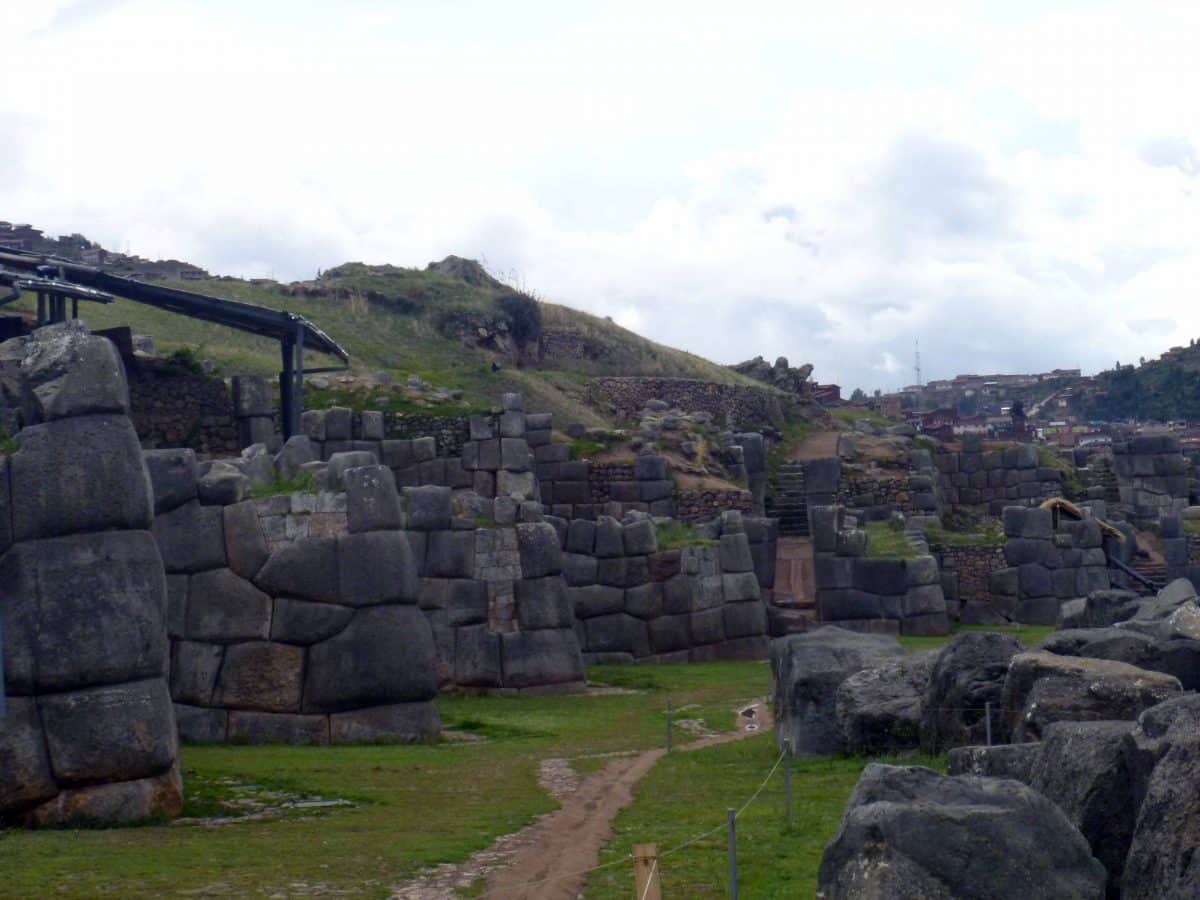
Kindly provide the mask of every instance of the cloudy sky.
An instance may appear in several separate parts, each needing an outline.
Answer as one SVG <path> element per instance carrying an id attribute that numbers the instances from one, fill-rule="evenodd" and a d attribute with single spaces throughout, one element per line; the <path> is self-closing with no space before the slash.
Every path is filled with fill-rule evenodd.
<path id="1" fill-rule="evenodd" d="M 913 342 L 919 338 L 925 379 L 970 372 L 1112 367 L 1200 336 L 1200 149 L 1200 6 L 1181 2 L 1001 2 L 767 3 L 397 0 L 325 3 L 205 0 L 44 0 L 0 4 L 0 218 L 32 222 L 53 232 L 80 231 L 114 249 L 186 259 L 219 273 L 299 279 L 348 259 L 418 266 L 451 253 L 477 257 L 546 298 L 605 315 L 657 340 L 730 363 L 758 354 L 814 362 L 818 380 L 885 390 L 913 382 Z"/>

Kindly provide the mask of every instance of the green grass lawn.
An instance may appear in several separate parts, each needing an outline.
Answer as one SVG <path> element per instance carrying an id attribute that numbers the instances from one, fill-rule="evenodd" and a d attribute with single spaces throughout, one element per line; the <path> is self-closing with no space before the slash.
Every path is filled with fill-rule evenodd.
<path id="1" fill-rule="evenodd" d="M 652 843 L 658 846 L 663 897 L 696 899 L 728 897 L 726 809 L 739 809 L 757 790 L 778 758 L 771 734 L 695 752 L 674 753 L 660 761 L 635 790 L 635 803 L 620 813 L 614 825 L 615 837 L 601 854 L 600 864 L 617 863 L 592 874 L 583 893 L 587 900 L 624 900 L 632 894 L 632 866 L 617 862 L 628 857 L 634 844 Z M 867 760 L 860 757 L 799 758 L 792 761 L 793 826 L 787 827 L 783 771 L 778 768 L 755 801 L 736 820 L 740 895 L 751 898 L 806 898 L 815 895 L 817 870 L 823 848 L 837 831 L 845 803 Z M 917 756 L 887 759 L 891 762 L 943 768 L 943 759 Z M 669 851 L 707 832 L 712 833 L 674 854 Z"/>
<path id="2" fill-rule="evenodd" d="M 663 745 L 667 699 L 683 717 L 703 718 L 711 729 L 731 728 L 736 704 L 770 692 L 769 666 L 753 663 L 594 668 L 592 678 L 637 692 L 565 697 L 442 697 L 437 701 L 446 725 L 486 737 L 486 742 L 419 746 L 306 747 L 188 746 L 182 755 L 189 812 L 210 814 L 241 785 L 351 801 L 354 806 L 219 827 L 153 825 L 127 829 L 24 832 L 19 830 L 0 831 L 0 896 L 147 897 L 171 893 L 281 896 L 315 892 L 382 898 L 391 886 L 424 866 L 463 858 L 555 807 L 535 781 L 540 760 L 553 756 L 580 757 Z M 578 762 L 583 771 L 596 768 L 596 757 Z"/>

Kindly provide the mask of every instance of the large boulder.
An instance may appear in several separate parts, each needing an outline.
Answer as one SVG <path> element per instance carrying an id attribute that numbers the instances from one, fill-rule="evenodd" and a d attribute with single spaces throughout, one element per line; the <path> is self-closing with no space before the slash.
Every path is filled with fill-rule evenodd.
<path id="1" fill-rule="evenodd" d="M 1123 754 L 1123 743 L 1134 726 L 1129 721 L 1094 721 L 1090 722 L 1056 722 L 1047 726 L 1040 745 L 1011 745 L 1038 748 L 1027 783 L 1056 804 L 1088 841 L 1093 853 L 1107 869 L 1109 897 L 1119 897 L 1120 879 L 1131 838 L 1136 811 L 1133 802 L 1132 784 Z"/>
<path id="2" fill-rule="evenodd" d="M 1193 618 L 1195 605 L 1189 602 L 1168 619 L 1158 621 L 1149 630 L 1149 634 L 1129 628 L 1110 627 L 1069 629 L 1052 633 L 1042 642 L 1041 649 L 1062 655 L 1115 660 L 1177 677 L 1185 690 L 1200 690 L 1200 640 L 1181 636 L 1173 630 L 1185 624 L 1183 620 Z M 1160 631 L 1168 637 L 1154 637 Z"/>
<path id="3" fill-rule="evenodd" d="M 1010 663 L 1003 690 L 1004 718 L 1015 742 L 1039 739 L 1048 723 L 1060 721 L 1133 720 L 1143 711 L 1180 693 L 1182 688 L 1178 680 L 1171 676 L 1108 660 L 1061 656 L 1042 651 L 1017 654 Z"/>
<path id="4" fill-rule="evenodd" d="M 1021 782 L 970 776 L 947 777 L 921 767 L 905 768 L 872 764 L 865 769 L 850 798 L 838 833 L 824 851 L 819 869 L 817 896 L 823 900 L 860 900 L 865 897 L 893 900 L 1000 900 L 1063 900 L 1068 897 L 1098 900 L 1104 896 L 1105 869 L 1092 855 L 1085 839 L 1054 804 Z"/>
<path id="5" fill-rule="evenodd" d="M 1143 713 L 1125 740 L 1124 751 L 1133 786 L 1133 802 L 1137 816 L 1122 879 L 1123 897 L 1129 900 L 1151 900 L 1155 898 L 1190 898 L 1200 895 L 1200 793 L 1195 788 L 1197 762 L 1200 758 L 1200 696 L 1192 694 L 1170 700 Z"/>
<path id="6" fill-rule="evenodd" d="M 993 741 L 1002 742 L 1007 739 L 1001 714 L 1003 687 L 1010 660 L 1024 648 L 1012 635 L 987 632 L 967 632 L 958 635 L 941 649 L 933 668 L 925 700 L 921 728 L 922 745 L 928 752 L 937 753 L 953 747 L 984 744 L 987 736 L 986 711 L 991 703 Z"/>
<path id="7" fill-rule="evenodd" d="M 76 320 L 40 328 L 28 337 L 19 339 L 8 348 L 19 360 L 19 371 L 22 388 L 21 405 L 27 424 L 101 413 L 126 414 L 129 408 L 129 394 L 123 366 L 115 345 L 107 339 L 90 334 L 82 323 Z"/>
<path id="8" fill-rule="evenodd" d="M 836 715 L 845 751 L 853 754 L 876 755 L 919 747 L 919 729 L 922 717 L 922 708 L 936 656 L 932 651 L 890 659 L 877 667 L 863 670 L 849 676 L 836 690 Z"/>
<path id="9" fill-rule="evenodd" d="M 843 745 L 836 713 L 836 696 L 838 688 L 850 676 L 864 669 L 873 668 L 904 654 L 899 642 L 891 636 L 858 633 L 827 625 L 810 632 L 778 638 L 771 642 L 771 665 L 775 680 L 774 708 L 777 744 L 782 748 L 787 741 L 794 754 L 825 754 L 837 752 Z"/>

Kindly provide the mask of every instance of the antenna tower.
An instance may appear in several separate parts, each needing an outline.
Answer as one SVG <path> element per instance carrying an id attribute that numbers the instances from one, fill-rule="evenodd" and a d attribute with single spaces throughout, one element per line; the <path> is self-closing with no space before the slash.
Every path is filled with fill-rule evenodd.
<path id="1" fill-rule="evenodd" d="M 921 358 L 919 346 L 919 338 L 915 342 L 915 370 L 916 386 L 922 386 Z"/>

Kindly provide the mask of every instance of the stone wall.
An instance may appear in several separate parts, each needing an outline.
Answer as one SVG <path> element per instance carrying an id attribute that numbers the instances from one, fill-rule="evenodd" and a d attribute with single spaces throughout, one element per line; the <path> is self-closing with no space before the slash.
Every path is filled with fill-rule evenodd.
<path id="1" fill-rule="evenodd" d="M 965 624 L 988 624 L 993 617 L 990 612 L 993 602 L 990 586 L 992 572 L 1007 567 L 1003 548 L 995 546 L 942 546 L 932 548 L 939 561 L 942 583 L 948 606 L 952 611 L 952 618 L 957 618 Z"/>
<path id="2" fill-rule="evenodd" d="M 754 497 L 750 491 L 739 489 L 711 490 L 696 489 L 677 491 L 675 499 L 675 518 L 688 523 L 706 522 L 726 511 L 738 511 L 748 515 L 753 514 L 755 509 Z"/>
<path id="3" fill-rule="evenodd" d="M 564 572 L 576 619 L 575 625 L 586 661 L 593 663 L 647 661 L 674 662 L 693 660 L 765 658 L 767 647 L 767 616 L 759 584 L 773 584 L 775 534 L 770 520 L 745 518 L 739 512 L 725 512 L 713 526 L 711 544 L 659 551 L 653 522 L 643 514 L 632 512 L 619 522 L 609 516 L 569 522 L 565 536 Z"/>
<path id="4" fill-rule="evenodd" d="M 237 452 L 244 446 L 229 389 L 221 378 L 185 371 L 165 360 L 136 358 L 127 360 L 131 418 L 143 448 L 189 447 L 204 455 L 218 455 Z"/>
<path id="5" fill-rule="evenodd" d="M 998 517 L 1007 506 L 1037 506 L 1050 497 L 1062 497 L 1062 474 L 1058 469 L 1039 466 L 1036 447 L 1027 443 L 1002 449 L 982 450 L 979 442 L 965 441 L 961 451 L 939 450 L 934 457 L 937 473 L 936 486 L 940 506 L 965 507 Z"/>
<path id="6" fill-rule="evenodd" d="M 716 422 L 734 428 L 748 429 L 768 425 L 778 427 L 782 424 L 786 407 L 791 401 L 788 396 L 776 391 L 742 385 L 714 383 L 689 379 L 645 377 L 607 377 L 592 379 L 587 386 L 588 402 L 608 407 L 620 418 L 635 418 L 651 399 L 656 399 L 684 410 L 710 413 Z"/>
<path id="7" fill-rule="evenodd" d="M 129 394 L 120 358 L 109 341 L 88 334 L 81 324 L 70 321 L 0 345 L 0 405 L 20 406 L 24 428 L 15 436 L 19 449 L 0 460 L 0 608 L 3 615 L 3 687 L 7 708 L 0 723 L 0 818 L 32 825 L 108 825 L 180 813 L 182 806 L 177 734 L 167 686 L 166 593 L 161 559 L 151 532 L 152 502 L 137 435 L 129 417 Z"/>
<path id="8" fill-rule="evenodd" d="M 1120 502 L 1131 507 L 1135 520 L 1152 521 L 1167 513 L 1188 506 L 1190 462 L 1180 451 L 1179 439 L 1171 435 L 1156 436 L 1137 436 L 1126 442 L 1115 443 L 1112 448 Z"/>
<path id="9" fill-rule="evenodd" d="M 386 413 L 384 417 L 384 437 L 390 439 L 408 439 L 431 437 L 435 440 L 436 456 L 446 458 L 462 456 L 464 444 L 470 439 L 469 430 L 469 418 L 465 416 L 437 416 L 418 414 Z"/>
<path id="10" fill-rule="evenodd" d="M 874 469 L 843 463 L 835 501 L 839 505 L 862 510 L 867 521 L 880 521 L 888 519 L 894 511 L 910 514 L 930 514 L 937 512 L 937 501 L 934 491 L 934 482 L 931 474 L 914 470 L 904 471 Z"/>
<path id="11" fill-rule="evenodd" d="M 994 624 L 1005 621 L 1033 624 L 1058 624 L 1063 603 L 1111 587 L 1103 532 L 1095 519 L 1076 521 L 1063 516 L 1055 524 L 1055 513 L 1050 509 L 1011 507 L 1003 511 L 1006 540 L 1004 550 L 1007 567 L 993 571 L 988 584 L 992 598 L 990 610 L 981 610 L 980 624 Z"/>
<path id="12" fill-rule="evenodd" d="M 918 635 L 943 635 L 949 632 L 948 611 L 937 560 L 928 554 L 907 558 L 872 558 L 867 556 L 868 533 L 858 526 L 858 521 L 839 506 L 817 506 L 810 508 L 817 610 L 821 622 L 853 630 Z"/>

